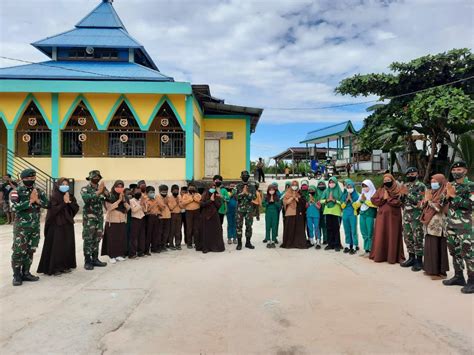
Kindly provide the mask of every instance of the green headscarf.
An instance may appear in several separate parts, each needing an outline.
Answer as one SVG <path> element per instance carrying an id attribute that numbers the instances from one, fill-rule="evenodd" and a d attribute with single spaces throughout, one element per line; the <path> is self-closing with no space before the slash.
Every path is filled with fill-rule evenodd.
<path id="1" fill-rule="evenodd" d="M 332 192 L 332 195 L 335 200 L 340 200 L 341 196 L 342 196 L 342 192 L 337 180 L 337 178 L 333 176 L 329 180 L 327 189 L 324 191 L 322 199 L 328 199 L 331 192 Z M 334 188 L 330 188 L 329 186 L 329 182 L 331 182 L 331 181 L 335 182 L 335 186 Z"/>
<path id="2" fill-rule="evenodd" d="M 324 183 L 324 184 L 326 187 L 327 190 L 326 182 L 323 180 L 321 179 L 317 181 L 316 189 L 315 200 L 319 201 L 320 200 L 322 199 L 323 195 L 326 190 L 322 191 L 317 187 L 321 184 L 319 183 Z M 314 186 L 313 184 L 312 187 Z"/>

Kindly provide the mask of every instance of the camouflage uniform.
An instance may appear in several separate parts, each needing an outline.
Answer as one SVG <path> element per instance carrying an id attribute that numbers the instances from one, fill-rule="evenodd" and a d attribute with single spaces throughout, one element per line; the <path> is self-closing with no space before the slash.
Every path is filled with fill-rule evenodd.
<path id="1" fill-rule="evenodd" d="M 407 195 L 402 196 L 403 208 L 403 236 L 407 249 L 408 253 L 418 256 L 423 256 L 423 246 L 424 236 L 423 225 L 420 220 L 422 209 L 417 206 L 423 200 L 426 189 L 425 184 L 419 181 L 416 181 L 412 183 L 407 183 L 408 191 Z"/>
<path id="2" fill-rule="evenodd" d="M 250 183 L 245 183 L 241 182 L 236 185 L 233 193 L 237 200 L 236 222 L 237 234 L 237 238 L 239 243 L 241 243 L 243 228 L 244 220 L 246 227 L 245 232 L 245 236 L 247 239 L 248 244 L 252 235 L 252 226 L 253 222 L 254 206 L 252 202 L 256 197 L 256 189 L 254 184 Z M 244 195 L 241 194 L 246 184 L 248 187 L 248 194 Z"/>
<path id="3" fill-rule="evenodd" d="M 104 217 L 103 214 L 103 202 L 105 199 L 105 195 L 97 195 L 98 186 L 93 186 L 89 184 L 81 189 L 81 195 L 84 202 L 83 213 L 83 230 L 82 234 L 84 243 L 83 246 L 84 256 L 96 258 L 98 254 L 99 244 L 103 234 Z"/>
<path id="4" fill-rule="evenodd" d="M 13 211 L 16 212 L 13 230 L 12 261 L 12 266 L 14 269 L 23 267 L 23 270 L 29 270 L 33 260 L 33 256 L 39 243 L 40 235 L 40 209 L 48 206 L 48 199 L 44 191 L 34 186 L 28 187 L 21 183 L 17 190 L 17 195 L 12 193 L 10 197 Z M 30 196 L 34 188 L 37 190 L 40 204 L 35 203 L 30 206 Z"/>
<path id="5" fill-rule="evenodd" d="M 448 248 L 450 253 L 453 258 L 453 265 L 455 272 L 462 272 L 464 269 L 464 262 L 466 263 L 467 271 L 469 279 L 474 278 L 474 263 L 472 213 L 473 213 L 474 193 L 474 183 L 465 178 L 463 183 L 451 182 L 456 191 L 456 196 L 448 201 L 450 202 L 445 226 L 445 233 L 447 237 Z"/>

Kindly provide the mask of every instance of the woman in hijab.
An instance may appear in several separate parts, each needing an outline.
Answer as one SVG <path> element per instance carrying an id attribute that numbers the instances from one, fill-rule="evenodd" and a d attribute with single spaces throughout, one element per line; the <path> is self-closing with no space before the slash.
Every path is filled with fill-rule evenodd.
<path id="1" fill-rule="evenodd" d="M 326 219 L 326 225 L 328 236 L 328 244 L 325 248 L 325 250 L 333 249 L 337 252 L 339 252 L 341 247 L 340 234 L 340 224 L 339 220 L 342 214 L 341 205 L 341 199 L 342 193 L 336 177 L 331 177 L 328 182 L 328 188 L 324 191 L 321 202 L 325 205 L 323 213 Z"/>
<path id="2" fill-rule="evenodd" d="M 102 246 L 102 251 L 101 255 L 108 255 L 112 264 L 116 263 L 118 261 L 124 261 L 126 253 L 127 227 L 127 212 L 130 208 L 129 203 L 124 193 L 124 182 L 118 179 L 114 184 L 108 198 L 105 203 L 106 212 L 105 221 L 105 228 Z"/>
<path id="3" fill-rule="evenodd" d="M 223 202 L 221 196 L 216 189 L 216 184 L 213 182 L 207 190 L 203 194 L 200 201 L 201 213 L 200 248 L 196 247 L 196 250 L 202 250 L 203 253 L 212 252 L 223 252 L 225 249 L 223 238 L 223 231 L 218 212 Z"/>
<path id="4" fill-rule="evenodd" d="M 285 207 L 285 216 L 282 248 L 289 248 L 308 249 L 308 244 L 306 239 L 305 222 L 306 201 L 299 191 L 299 187 L 298 183 L 295 179 L 291 184 L 291 188 L 286 191 L 283 199 L 283 203 Z"/>
<path id="5" fill-rule="evenodd" d="M 342 220 L 344 229 L 345 237 L 345 242 L 346 246 L 343 253 L 349 253 L 352 255 L 356 253 L 359 249 L 358 244 L 357 219 L 357 209 L 355 208 L 355 204 L 359 198 L 359 195 L 355 189 L 355 183 L 350 179 L 345 179 L 344 181 L 345 189 L 341 197 L 341 207 L 343 211 L 342 216 Z"/>
<path id="6" fill-rule="evenodd" d="M 375 225 L 375 230 L 372 248 L 370 255 L 370 259 L 372 259 L 376 262 L 387 262 L 391 264 L 399 263 L 405 260 L 403 247 L 402 232 L 402 222 L 401 207 L 402 203 L 400 199 L 401 193 L 399 184 L 391 174 L 385 174 L 383 180 L 383 186 L 379 188 L 371 199 L 371 202 L 378 207 L 377 215 Z"/>
<path id="7" fill-rule="evenodd" d="M 369 256 L 372 246 L 372 242 L 374 227 L 374 223 L 377 212 L 377 208 L 371 201 L 371 199 L 376 192 L 376 189 L 374 185 L 371 180 L 364 180 L 362 183 L 362 190 L 357 202 L 355 204 L 356 209 L 360 209 L 360 215 L 359 219 L 360 229 L 364 243 L 364 253 L 359 256 L 365 257 Z"/>
<path id="8" fill-rule="evenodd" d="M 49 275 L 58 275 L 62 273 L 70 273 L 72 268 L 76 268 L 75 246 L 74 217 L 78 211 L 79 207 L 75 198 L 69 191 L 70 189 L 67 178 L 60 178 L 55 184 L 47 214 L 45 224 L 45 239 L 38 269 L 38 273 L 43 273 Z"/>
<path id="9" fill-rule="evenodd" d="M 449 267 L 446 238 L 443 234 L 443 228 L 446 215 L 449 206 L 446 196 L 447 185 L 448 183 L 444 175 L 440 174 L 432 175 L 431 182 L 431 189 L 426 192 L 424 200 L 422 202 L 423 211 L 420 219 L 424 226 L 425 234 L 424 259 L 424 270 L 426 274 L 445 277 Z"/>
<path id="10" fill-rule="evenodd" d="M 274 248 L 277 241 L 278 225 L 281 202 L 277 193 L 277 189 L 274 184 L 270 184 L 267 189 L 267 192 L 263 201 L 263 205 L 265 208 L 265 223 L 266 231 L 265 238 L 262 242 L 267 243 L 268 241 L 267 248 Z"/>
<path id="11" fill-rule="evenodd" d="M 319 232 L 321 239 L 323 245 L 328 243 L 327 242 L 328 236 L 327 237 L 326 219 L 324 213 L 324 206 L 325 206 L 322 202 L 321 203 L 324 192 L 327 188 L 326 183 L 323 179 L 320 179 L 317 183 L 317 187 L 316 200 L 320 202 L 320 206 L 321 206 L 319 210 L 320 214 L 319 227 Z M 316 244 L 316 248 L 319 249 L 317 245 Z"/>

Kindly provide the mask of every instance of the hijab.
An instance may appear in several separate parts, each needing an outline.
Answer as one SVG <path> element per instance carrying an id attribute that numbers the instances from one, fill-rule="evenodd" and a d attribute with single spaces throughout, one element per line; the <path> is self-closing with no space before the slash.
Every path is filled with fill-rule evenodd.
<path id="1" fill-rule="evenodd" d="M 376 190 L 376 189 L 372 181 L 368 179 L 365 180 L 361 183 L 369 188 L 369 190 L 368 192 L 364 192 L 362 191 L 360 195 L 358 200 L 361 201 L 361 198 L 364 193 L 366 200 L 366 201 L 370 201 L 373 195 L 375 194 Z M 361 206 L 361 210 L 364 211 L 368 210 L 370 207 L 365 204 L 362 204 Z"/>
<path id="2" fill-rule="evenodd" d="M 326 190 L 321 191 L 319 188 L 319 185 L 324 184 L 324 185 L 327 190 L 327 187 L 326 182 L 322 179 L 321 179 L 317 181 L 316 189 L 315 200 L 319 201 L 320 200 L 323 198 L 324 193 Z"/>
<path id="3" fill-rule="evenodd" d="M 345 201 L 349 193 L 348 194 L 347 188 L 348 186 L 352 186 L 353 190 L 352 194 L 351 192 L 351 197 L 352 201 L 357 201 L 359 197 L 359 195 L 356 190 L 355 187 L 355 185 L 352 179 L 345 179 L 344 181 L 346 188 L 343 193 L 341 199 L 341 201 Z"/>
<path id="4" fill-rule="evenodd" d="M 113 186 L 112 187 L 109 197 L 107 198 L 107 202 L 112 203 L 114 203 L 119 200 L 120 196 L 114 189 L 120 185 L 124 186 L 124 182 L 121 180 L 116 180 Z M 117 210 L 123 213 L 127 213 L 127 210 L 125 206 L 123 201 L 121 201 L 116 209 Z"/>
<path id="5" fill-rule="evenodd" d="M 435 190 L 430 189 L 431 193 L 431 197 L 426 201 L 436 205 L 441 203 L 441 197 L 446 194 L 447 186 L 448 181 L 443 174 L 436 174 L 432 176 L 432 180 L 434 180 L 439 183 L 440 187 L 439 189 Z M 421 214 L 420 220 L 423 224 L 428 225 L 431 220 L 437 212 L 428 202 L 423 209 L 422 216 Z M 442 208 L 443 213 L 446 213 L 448 208 L 448 204 Z"/>
<path id="6" fill-rule="evenodd" d="M 389 178 L 393 183 L 391 187 L 390 188 L 386 188 L 384 184 L 383 187 L 388 193 L 391 198 L 398 198 L 400 195 L 400 186 L 396 179 L 390 174 L 384 174 L 383 179 L 384 180 L 387 178 Z"/>
<path id="7" fill-rule="evenodd" d="M 324 192 L 322 197 L 326 200 L 328 199 L 331 193 L 332 193 L 333 198 L 336 200 L 340 200 L 342 195 L 342 192 L 337 180 L 337 178 L 333 176 L 329 179 L 327 188 Z M 332 180 L 335 184 L 335 186 L 334 188 L 330 188 L 329 186 L 329 182 L 331 182 Z"/>
<path id="8" fill-rule="evenodd" d="M 58 189 L 63 183 L 67 179 L 61 176 L 54 185 L 53 189 L 45 222 L 45 228 L 47 229 L 51 223 L 58 225 L 63 225 L 68 223 L 73 224 L 75 215 L 78 211 L 79 207 L 76 202 L 76 200 L 70 192 L 70 198 L 71 204 L 66 205 L 72 208 L 65 208 L 64 203 L 64 194 Z"/>

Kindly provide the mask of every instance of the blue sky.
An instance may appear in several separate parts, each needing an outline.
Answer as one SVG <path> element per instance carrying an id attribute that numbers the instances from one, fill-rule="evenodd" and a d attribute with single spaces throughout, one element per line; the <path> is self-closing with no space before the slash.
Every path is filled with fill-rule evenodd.
<path id="1" fill-rule="evenodd" d="M 365 101 L 372 98 L 349 98 L 334 94 L 334 89 L 340 80 L 354 74 L 386 71 L 392 61 L 405 61 L 424 55 L 462 47 L 473 48 L 474 2 L 469 0 L 417 0 L 395 1 L 333 0 L 329 1 L 289 0 L 167 0 L 114 0 L 114 6 L 129 32 L 145 46 L 162 72 L 178 81 L 190 81 L 195 84 L 210 84 L 212 95 L 225 99 L 227 103 L 265 108 L 256 132 L 252 135 L 251 158 L 272 156 L 291 146 L 297 146 L 308 131 L 351 119 L 359 129 L 366 114 L 364 105 L 335 109 L 299 111 L 271 110 L 276 107 L 316 107 Z M 28 44 L 69 29 L 98 4 L 100 0 L 1 0 L 0 5 L 1 55 L 42 62 L 48 58 Z M 0 59 L 0 66 L 11 66 L 17 63 Z"/>

